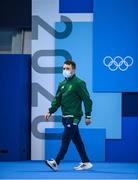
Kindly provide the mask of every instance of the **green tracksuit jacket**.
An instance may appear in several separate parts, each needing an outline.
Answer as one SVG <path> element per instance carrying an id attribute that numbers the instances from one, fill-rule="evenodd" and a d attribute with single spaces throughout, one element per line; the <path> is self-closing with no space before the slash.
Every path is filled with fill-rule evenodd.
<path id="1" fill-rule="evenodd" d="M 85 109 L 85 114 L 86 118 L 90 118 L 92 109 L 92 100 L 91 100 L 88 92 L 86 87 L 86 83 L 74 75 L 70 78 L 66 79 L 60 83 L 58 89 L 56 93 L 56 95 L 51 104 L 51 108 L 50 106 L 49 111 L 50 114 L 54 113 L 61 105 L 61 108 L 63 115 L 73 115 L 75 119 L 80 119 L 83 114 L 82 109 L 82 101 L 83 101 Z"/>

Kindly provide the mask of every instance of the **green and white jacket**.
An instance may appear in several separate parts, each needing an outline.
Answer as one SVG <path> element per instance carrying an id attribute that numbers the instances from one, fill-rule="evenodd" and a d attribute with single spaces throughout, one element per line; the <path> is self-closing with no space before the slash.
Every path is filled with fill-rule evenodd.
<path id="1" fill-rule="evenodd" d="M 85 111 L 85 117 L 87 118 L 91 118 L 92 106 L 92 101 L 90 98 L 90 96 L 86 87 L 86 83 L 74 75 L 73 76 L 67 79 L 66 79 L 59 84 L 58 89 L 56 93 L 56 95 L 51 104 L 51 108 L 50 106 L 49 111 L 50 114 L 54 113 L 61 105 L 61 111 L 62 109 L 63 116 L 71 115 L 76 119 L 80 119 L 83 114 L 82 109 L 82 102 L 84 103 Z"/>

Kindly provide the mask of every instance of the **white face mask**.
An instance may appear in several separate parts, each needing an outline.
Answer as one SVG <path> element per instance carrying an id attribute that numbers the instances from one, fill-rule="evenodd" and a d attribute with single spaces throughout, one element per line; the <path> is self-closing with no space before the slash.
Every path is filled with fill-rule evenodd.
<path id="1" fill-rule="evenodd" d="M 71 72 L 68 70 L 63 70 L 63 76 L 66 78 L 68 78 L 72 76 Z"/>

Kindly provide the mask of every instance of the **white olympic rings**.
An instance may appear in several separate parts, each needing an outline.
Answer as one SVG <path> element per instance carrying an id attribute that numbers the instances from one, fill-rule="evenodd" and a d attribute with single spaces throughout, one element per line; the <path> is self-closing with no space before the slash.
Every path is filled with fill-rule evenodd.
<path id="1" fill-rule="evenodd" d="M 106 56 L 103 60 L 103 64 L 107 67 L 110 69 L 108 70 L 115 71 L 118 69 L 122 71 L 126 71 L 128 68 L 129 67 L 133 65 L 134 61 L 132 57 L 131 56 L 127 56 L 123 59 L 121 56 L 117 56 L 114 58 L 113 58 L 110 56 Z"/>

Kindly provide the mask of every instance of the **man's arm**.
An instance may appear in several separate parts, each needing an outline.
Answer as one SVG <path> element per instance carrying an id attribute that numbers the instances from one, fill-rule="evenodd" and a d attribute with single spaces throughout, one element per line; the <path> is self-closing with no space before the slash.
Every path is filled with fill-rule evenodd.
<path id="1" fill-rule="evenodd" d="M 84 103 L 85 111 L 85 115 L 86 121 L 85 121 L 88 126 L 90 123 L 92 108 L 92 99 L 91 101 L 89 93 L 86 87 L 86 84 L 83 80 L 79 85 L 79 91 L 78 92 Z"/>
<path id="2" fill-rule="evenodd" d="M 51 108 L 50 106 L 49 111 L 45 116 L 45 119 L 48 120 L 48 119 L 52 113 L 53 113 L 60 107 L 61 103 L 61 96 L 60 85 L 59 85 L 58 89 L 54 98 L 51 104 Z"/>

